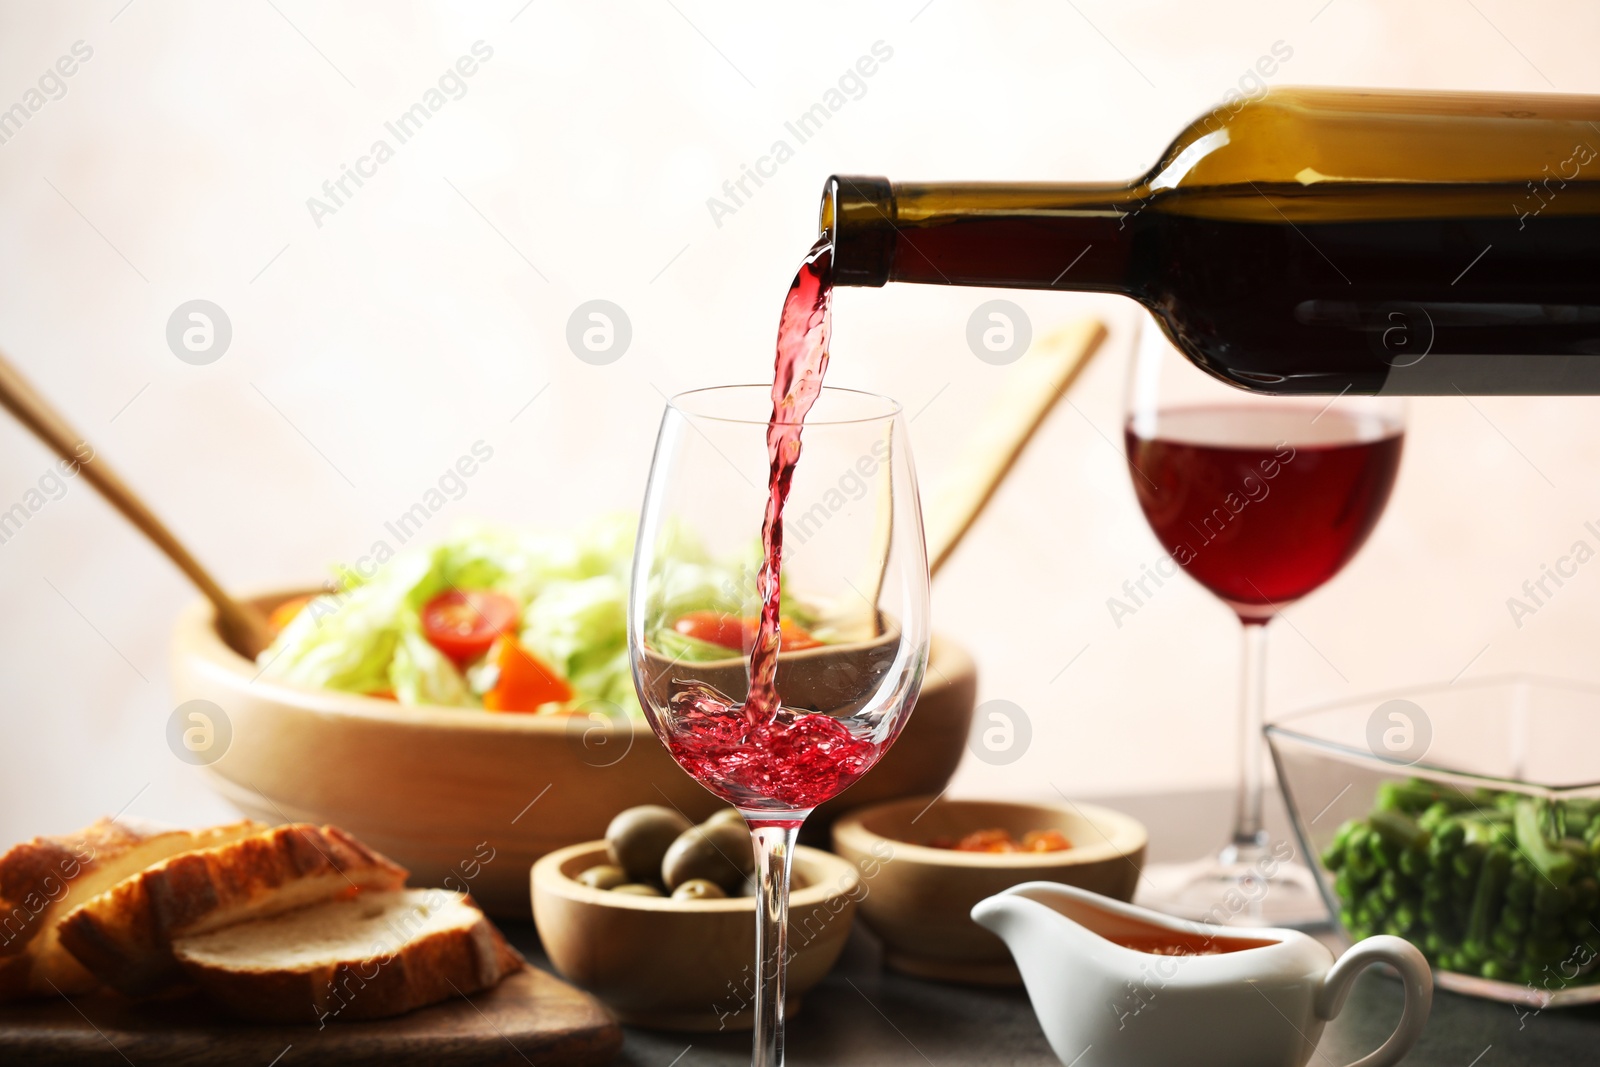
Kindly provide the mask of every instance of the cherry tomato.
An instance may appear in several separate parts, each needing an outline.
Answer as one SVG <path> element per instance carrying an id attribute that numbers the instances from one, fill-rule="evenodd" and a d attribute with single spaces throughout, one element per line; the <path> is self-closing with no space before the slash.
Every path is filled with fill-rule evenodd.
<path id="1" fill-rule="evenodd" d="M 780 651 L 796 651 L 818 647 L 822 645 L 810 632 L 787 619 L 780 619 Z M 755 620 L 751 620 L 752 642 L 757 625 Z"/>
<path id="2" fill-rule="evenodd" d="M 745 621 L 736 615 L 707 611 L 698 611 L 685 614 L 674 623 L 674 631 L 691 638 L 734 650 L 744 648 Z"/>
<path id="3" fill-rule="evenodd" d="M 573 694 L 566 682 L 550 667 L 513 637 L 503 636 L 495 641 L 489 655 L 498 670 L 496 684 L 483 696 L 485 710 L 505 712 L 529 712 L 537 710 L 543 704 L 570 700 Z"/>
<path id="4" fill-rule="evenodd" d="M 465 591 L 451 589 L 436 596 L 422 608 L 421 621 L 424 634 L 433 645 L 460 666 L 484 654 L 501 634 L 515 629 L 519 615 L 517 602 L 505 595 L 483 590 Z"/>
<path id="5" fill-rule="evenodd" d="M 270 613 L 268 619 L 268 627 L 274 635 L 282 631 L 314 597 L 308 595 L 291 598 L 277 605 Z"/>
<path id="6" fill-rule="evenodd" d="M 752 646 L 760 623 L 756 619 L 709 611 L 688 612 L 675 622 L 674 629 L 678 633 L 712 644 L 735 650 L 747 649 Z M 808 631 L 787 619 L 780 619 L 780 651 L 796 651 L 822 645 Z"/>

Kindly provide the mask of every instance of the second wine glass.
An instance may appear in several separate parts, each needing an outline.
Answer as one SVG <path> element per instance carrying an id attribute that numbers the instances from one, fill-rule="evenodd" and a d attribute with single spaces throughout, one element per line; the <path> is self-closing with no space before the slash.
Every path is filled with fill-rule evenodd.
<path id="1" fill-rule="evenodd" d="M 783 521 L 779 644 L 774 678 L 763 678 L 767 657 L 751 654 L 762 610 L 762 524 L 769 498 L 768 416 L 772 413 L 770 386 L 730 386 L 686 393 L 670 400 L 661 426 L 638 534 L 629 611 L 629 643 L 636 688 L 656 733 L 685 771 L 742 813 L 752 830 L 759 890 L 753 1064 L 764 1067 L 782 1064 L 788 887 L 792 856 L 800 826 L 812 809 L 848 787 L 876 763 L 904 726 L 921 685 L 928 654 L 928 577 L 920 510 L 905 421 L 893 400 L 844 389 L 824 388 L 803 425 L 801 459 L 794 471 Z"/>
<path id="2" fill-rule="evenodd" d="M 1176 915 L 1235 925 L 1309 925 L 1328 921 L 1327 909 L 1308 870 L 1283 843 L 1273 848 L 1262 825 L 1266 627 L 1283 609 L 1332 579 L 1356 554 L 1378 522 L 1394 484 L 1402 450 L 1405 403 L 1399 399 L 1343 395 L 1330 400 L 1281 398 L 1245 392 L 1196 370 L 1153 322 L 1142 322 L 1129 384 L 1125 447 L 1138 503 L 1166 553 L 1154 569 L 1156 582 L 1183 570 L 1231 608 L 1243 626 L 1238 754 L 1240 770 L 1233 838 L 1215 857 L 1198 863 L 1151 869 L 1144 903 Z"/>

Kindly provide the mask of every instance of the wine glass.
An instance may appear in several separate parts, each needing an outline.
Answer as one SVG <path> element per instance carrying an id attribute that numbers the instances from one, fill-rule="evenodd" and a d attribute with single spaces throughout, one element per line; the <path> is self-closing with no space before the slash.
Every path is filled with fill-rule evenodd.
<path id="1" fill-rule="evenodd" d="M 1294 860 L 1292 845 L 1270 843 L 1262 825 L 1263 753 L 1266 629 L 1278 612 L 1328 582 L 1355 555 L 1377 523 L 1394 484 L 1402 450 L 1405 410 L 1401 399 L 1358 396 L 1287 398 L 1246 393 L 1195 368 L 1153 323 L 1142 323 L 1128 389 L 1125 443 L 1130 472 L 1141 509 L 1167 554 L 1156 566 L 1154 582 L 1181 569 L 1232 608 L 1243 626 L 1239 735 L 1240 775 L 1232 840 L 1215 857 L 1193 864 L 1152 866 L 1144 902 L 1175 915 L 1234 925 L 1310 925 L 1328 921 L 1327 909 L 1306 866 Z M 1137 589 L 1155 593 L 1142 574 Z"/>
<path id="2" fill-rule="evenodd" d="M 764 601 L 758 590 L 764 513 L 769 499 L 768 419 L 773 409 L 769 385 L 699 389 L 670 399 L 661 424 L 636 545 L 629 613 L 629 646 L 636 688 L 654 730 L 684 770 L 741 812 L 751 829 L 759 887 L 753 1065 L 775 1067 L 783 1062 L 787 912 L 791 862 L 800 826 L 811 810 L 847 787 L 873 766 L 899 734 L 919 693 L 928 657 L 928 574 L 919 503 L 905 421 L 898 405 L 885 397 L 825 387 L 806 418 L 781 529 L 781 642 L 776 662 L 777 703 L 760 700 L 749 654 Z"/>

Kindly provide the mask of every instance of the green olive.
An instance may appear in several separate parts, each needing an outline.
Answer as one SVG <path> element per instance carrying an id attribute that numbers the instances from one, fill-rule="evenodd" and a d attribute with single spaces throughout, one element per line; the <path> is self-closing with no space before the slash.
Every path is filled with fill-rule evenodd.
<path id="1" fill-rule="evenodd" d="M 700 879 L 711 881 L 725 890 L 736 889 L 755 866 L 748 831 L 728 821 L 716 824 L 693 827 L 680 834 L 667 850 L 661 865 L 661 880 L 672 890 L 689 881 Z"/>
<path id="2" fill-rule="evenodd" d="M 729 807 L 721 809 L 700 824 L 707 827 L 724 823 L 735 825 L 742 829 L 747 829 L 744 818 L 736 808 Z"/>
<path id="3" fill-rule="evenodd" d="M 702 900 L 721 899 L 726 897 L 727 893 L 715 883 L 705 879 L 692 879 L 681 884 L 671 893 L 672 899 L 683 900 Z"/>
<path id="4" fill-rule="evenodd" d="M 647 897 L 660 897 L 664 895 L 656 886 L 640 883 L 626 883 L 615 887 L 610 891 L 614 893 Z"/>
<path id="5" fill-rule="evenodd" d="M 599 890 L 610 890 L 628 882 L 628 875 L 622 868 L 609 864 L 601 864 L 589 868 L 580 873 L 576 879 L 580 884 Z"/>
<path id="6" fill-rule="evenodd" d="M 623 869 L 632 882 L 649 882 L 658 877 L 666 853 L 677 837 L 690 827 L 688 820 L 671 808 L 647 805 L 624 810 L 612 819 L 606 833 L 607 852 L 611 863 Z"/>

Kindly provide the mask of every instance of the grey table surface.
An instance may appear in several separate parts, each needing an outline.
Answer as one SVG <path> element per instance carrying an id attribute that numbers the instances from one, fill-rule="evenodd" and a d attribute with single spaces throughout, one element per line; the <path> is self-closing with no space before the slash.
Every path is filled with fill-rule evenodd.
<path id="1" fill-rule="evenodd" d="M 837 967 L 806 999 L 789 1025 L 787 1062 L 795 1067 L 849 1067 L 855 1065 L 926 1067 L 1049 1067 L 1059 1062 L 1049 1048 L 1025 992 L 961 986 L 909 978 L 884 969 L 877 941 L 858 924 Z M 1403 1062 L 1409 1067 L 1559 1067 L 1600 1063 L 1600 1006 L 1546 1010 L 1540 1013 L 1442 991 L 1436 991 L 1432 1015 L 1420 1042 Z M 1152 830 L 1153 861 L 1193 858 L 1196 843 L 1220 840 L 1227 823 L 1229 798 L 1224 792 L 1100 799 L 1142 818 Z M 1399 1017 L 1402 994 L 1399 982 L 1374 970 L 1359 978 L 1344 1011 L 1327 1028 L 1311 1061 L 1314 1067 L 1344 1067 L 1382 1044 Z M 681 1034 L 628 1027 L 619 1063 L 633 1067 L 732 1067 L 749 1063 L 749 1033 Z M 548 968 L 531 926 L 511 926 L 507 932 L 536 964 Z M 1269 810 L 1269 826 L 1282 827 L 1282 810 Z M 1174 1052 L 1173 1065 L 1182 1067 L 1182 1052 Z"/>
<path id="2" fill-rule="evenodd" d="M 959 986 L 904 977 L 882 967 L 879 949 L 873 936 L 857 928 L 835 970 L 809 994 L 788 1027 L 787 1062 L 795 1067 L 847 1067 L 853 1065 L 924 1067 L 1048 1067 L 1059 1063 L 1048 1045 L 1024 991 Z M 1421 1041 L 1403 1062 L 1410 1067 L 1548 1067 L 1600 1063 L 1600 1006 L 1537 1012 L 1436 991 L 1432 1015 Z M 1359 979 L 1343 1012 L 1326 1028 L 1312 1065 L 1343 1067 L 1376 1048 L 1388 1036 L 1399 1016 L 1402 993 L 1399 982 L 1373 970 Z M 628 1027 L 619 1064 L 635 1067 L 736 1067 L 750 1063 L 749 1033 L 683 1034 Z M 507 931 L 536 965 L 549 968 L 530 927 L 512 927 Z"/>

